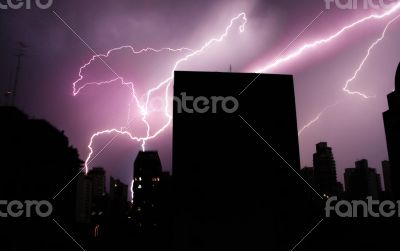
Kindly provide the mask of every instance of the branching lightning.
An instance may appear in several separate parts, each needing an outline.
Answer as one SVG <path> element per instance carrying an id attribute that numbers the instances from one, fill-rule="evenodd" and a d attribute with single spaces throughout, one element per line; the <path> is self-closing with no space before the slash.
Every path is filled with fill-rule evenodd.
<path id="1" fill-rule="evenodd" d="M 292 60 L 300 56 L 305 52 L 311 49 L 313 49 L 325 44 L 327 44 L 333 41 L 349 30 L 350 30 L 359 25 L 370 20 L 379 20 L 391 15 L 400 9 L 400 3 L 395 4 L 391 8 L 382 14 L 379 15 L 375 14 L 368 16 L 356 21 L 349 25 L 345 26 L 335 33 L 331 35 L 326 38 L 315 41 L 311 43 L 307 43 L 288 55 L 279 58 L 267 65 L 262 68 L 255 71 L 256 73 L 260 73 L 268 71 L 281 65 L 282 64 Z"/>
<path id="2" fill-rule="evenodd" d="M 351 82 L 355 80 L 365 63 L 368 59 L 372 50 L 385 38 L 386 32 L 392 23 L 396 21 L 400 16 L 400 15 L 398 15 L 387 23 L 380 37 L 370 45 L 365 56 L 362 60 L 358 67 L 355 71 L 352 77 L 347 80 L 345 85 L 342 89 L 342 90 L 351 95 L 358 95 L 366 99 L 370 98 L 371 97 L 358 91 L 352 91 L 348 89 L 349 86 Z"/>
<path id="3" fill-rule="evenodd" d="M 73 84 L 73 95 L 76 96 L 81 90 L 90 85 L 99 85 L 110 84 L 115 82 L 119 82 L 130 87 L 131 89 L 132 99 L 141 112 L 142 120 L 146 127 L 146 136 L 142 137 L 132 135 L 132 133 L 127 130 L 132 122 L 129 118 L 130 115 L 128 113 L 127 125 L 118 129 L 114 128 L 101 131 L 94 133 L 91 137 L 88 145 L 89 153 L 85 162 L 85 171 L 88 172 L 89 168 L 88 164 L 109 145 L 117 136 L 122 135 L 126 136 L 133 141 L 142 142 L 142 149 L 145 150 L 145 145 L 147 141 L 156 137 L 168 127 L 172 121 L 172 117 L 168 110 L 168 102 L 166 102 L 165 113 L 168 120 L 160 129 L 151 134 L 150 129 L 150 125 L 147 120 L 148 112 L 148 106 L 151 95 L 154 92 L 165 86 L 165 100 L 168 101 L 168 91 L 173 79 L 174 71 L 183 63 L 207 50 L 211 46 L 216 43 L 223 41 L 229 34 L 236 22 L 240 22 L 239 29 L 240 32 L 244 32 L 245 26 L 247 22 L 246 13 L 240 13 L 230 21 L 229 25 L 225 29 L 224 33 L 217 37 L 209 40 L 199 49 L 193 50 L 186 48 L 175 49 L 167 48 L 158 49 L 148 48 L 137 51 L 131 46 L 123 46 L 109 50 L 106 54 L 97 54 L 92 57 L 89 62 L 80 67 L 79 73 L 79 77 Z M 156 85 L 156 87 L 149 89 L 146 94 L 146 99 L 144 105 L 140 102 L 136 95 L 133 82 L 125 82 L 123 78 L 118 75 L 104 60 L 104 58 L 108 58 L 112 52 L 127 48 L 130 49 L 133 54 L 138 54 L 150 51 L 155 52 L 169 51 L 174 52 L 180 52 L 187 51 L 191 52 L 176 62 L 168 78 Z M 116 76 L 116 78 L 100 82 L 89 82 L 77 87 L 77 84 L 84 79 L 83 72 L 96 59 L 101 60 Z M 116 134 L 94 157 L 93 154 L 94 151 L 92 146 L 96 137 L 107 134 Z M 130 114 L 132 102 L 130 102 L 128 110 Z"/>
<path id="4" fill-rule="evenodd" d="M 124 46 L 112 49 L 105 54 L 99 54 L 95 55 L 84 65 L 79 69 L 79 77 L 73 84 L 73 96 L 77 95 L 82 90 L 88 86 L 93 85 L 104 85 L 119 82 L 130 87 L 132 100 L 129 104 L 129 114 L 133 103 L 139 110 L 142 117 L 142 121 L 146 127 L 146 136 L 136 136 L 127 130 L 132 122 L 128 113 L 127 124 L 119 129 L 115 128 L 105 130 L 94 133 L 91 137 L 88 145 L 89 153 L 85 163 L 86 172 L 88 172 L 90 162 L 102 151 L 107 147 L 110 142 L 105 145 L 97 155 L 93 156 L 94 151 L 92 147 L 96 137 L 107 134 L 113 134 L 117 136 L 123 135 L 134 141 L 142 143 L 142 149 L 145 150 L 146 141 L 156 138 L 161 133 L 171 124 L 172 118 L 168 108 L 168 102 L 166 102 L 164 114 L 167 118 L 167 122 L 157 130 L 152 133 L 147 117 L 149 114 L 148 107 L 151 94 L 165 86 L 165 100 L 168 101 L 168 97 L 169 89 L 172 83 L 174 71 L 183 63 L 204 52 L 211 46 L 216 43 L 223 41 L 229 34 L 235 24 L 239 21 L 239 31 L 244 32 L 245 27 L 247 20 L 245 13 L 240 13 L 230 21 L 224 32 L 219 36 L 211 39 L 204 44 L 200 49 L 194 50 L 187 48 L 174 49 L 168 48 L 157 49 L 149 48 L 143 49 L 136 52 L 132 46 Z M 146 92 L 146 98 L 144 103 L 140 102 L 136 95 L 133 82 L 126 82 L 110 67 L 103 60 L 111 55 L 109 54 L 122 49 L 129 49 L 132 53 L 137 54 L 148 52 L 160 52 L 164 51 L 189 53 L 177 61 L 176 61 L 168 77 Z M 368 21 L 383 19 L 391 15 L 400 9 L 400 2 L 382 14 L 378 15 L 376 14 L 365 17 L 342 28 L 332 35 L 322 39 L 309 43 L 303 45 L 293 52 L 278 58 L 271 63 L 254 72 L 260 73 L 269 71 L 302 55 L 306 52 L 318 47 L 332 42 L 348 31 Z M 115 74 L 115 78 L 100 82 L 90 82 L 77 86 L 84 78 L 83 71 L 97 59 L 102 60 L 110 70 Z M 386 31 L 389 27 L 399 16 L 397 16 L 386 25 L 381 37 L 370 46 L 366 55 L 351 78 L 347 80 L 342 90 L 349 94 L 356 94 L 364 98 L 370 97 L 358 91 L 350 91 L 348 88 L 350 84 L 357 76 L 369 56 L 372 49 L 384 39 Z M 324 113 L 332 107 L 336 105 L 336 103 L 325 108 L 311 121 L 299 130 L 299 135 L 306 129 L 318 121 Z"/>
<path id="5" fill-rule="evenodd" d="M 359 91 L 352 91 L 348 89 L 349 86 L 351 82 L 355 80 L 361 70 L 368 59 L 372 50 L 384 39 L 387 31 L 391 24 L 395 22 L 400 16 L 400 15 L 398 15 L 387 23 L 380 37 L 370 45 L 368 49 L 366 54 L 352 76 L 352 77 L 347 80 L 344 87 L 341 89 L 348 94 L 353 95 L 358 95 L 365 99 L 369 99 L 370 98 L 374 96 L 368 96 L 365 94 Z M 305 125 L 298 131 L 298 135 L 300 136 L 304 130 L 308 128 L 317 122 L 321 117 L 326 112 L 332 107 L 337 105 L 337 103 L 333 104 L 326 107 L 312 120 Z"/>

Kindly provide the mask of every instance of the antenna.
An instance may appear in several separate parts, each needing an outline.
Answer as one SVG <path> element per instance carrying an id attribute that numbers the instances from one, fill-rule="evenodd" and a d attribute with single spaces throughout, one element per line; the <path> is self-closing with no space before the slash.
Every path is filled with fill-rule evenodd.
<path id="1" fill-rule="evenodd" d="M 229 72 L 232 72 L 232 65 L 230 64 L 229 68 Z"/>
<path id="2" fill-rule="evenodd" d="M 15 72 L 14 83 L 11 93 L 12 91 L 11 104 L 13 106 L 15 106 L 15 101 L 17 90 L 18 83 L 21 66 L 23 56 L 25 56 L 25 51 L 28 47 L 25 43 L 21 42 L 18 42 L 18 53 L 16 54 L 17 60 L 16 70 Z"/>

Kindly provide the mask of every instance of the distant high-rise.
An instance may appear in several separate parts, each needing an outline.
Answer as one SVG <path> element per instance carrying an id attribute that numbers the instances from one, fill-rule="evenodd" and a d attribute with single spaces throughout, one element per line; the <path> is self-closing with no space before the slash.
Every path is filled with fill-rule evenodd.
<path id="1" fill-rule="evenodd" d="M 123 216 L 127 213 L 128 201 L 128 185 L 127 185 L 123 183 L 118 179 L 114 179 L 111 175 L 110 178 L 110 188 L 109 192 L 112 212 L 115 216 Z"/>
<path id="2" fill-rule="evenodd" d="M 160 184 L 162 173 L 162 168 L 160 159 L 157 151 L 140 151 L 137 156 L 134 163 L 134 183 L 133 190 L 134 194 L 133 205 L 133 210 L 132 214 L 136 224 L 140 226 L 155 227 L 159 222 L 160 212 L 161 188 Z"/>
<path id="3" fill-rule="evenodd" d="M 328 196 L 335 195 L 338 193 L 338 186 L 336 170 L 336 165 L 332 150 L 332 148 L 327 146 L 329 145 L 325 142 L 321 142 L 316 145 L 316 152 L 313 156 L 314 174 L 316 186 L 320 193 L 322 193 Z"/>
<path id="4" fill-rule="evenodd" d="M 91 215 L 95 217 L 91 220 L 98 222 L 100 218 L 104 217 L 108 208 L 108 198 L 106 192 L 106 174 L 105 170 L 101 167 L 95 167 L 89 171 L 87 175 L 91 182 L 92 192 L 92 202 Z"/>
<path id="5" fill-rule="evenodd" d="M 110 177 L 110 199 L 113 200 L 127 201 L 128 191 L 128 186 L 120 181 L 119 179 L 116 179 L 111 176 Z"/>
<path id="6" fill-rule="evenodd" d="M 386 160 L 384 161 L 382 161 L 382 168 L 384 183 L 386 193 L 387 192 L 392 192 L 392 184 L 391 177 L 390 162 Z"/>
<path id="7" fill-rule="evenodd" d="M 380 176 L 374 168 L 370 168 L 366 159 L 355 161 L 355 168 L 350 168 L 346 169 L 345 174 L 345 183 L 346 191 L 350 197 L 358 199 L 366 199 L 366 197 L 371 196 L 375 199 L 378 199 L 381 191 L 381 187 Z"/>
<path id="8" fill-rule="evenodd" d="M 105 189 L 106 183 L 105 184 L 106 180 L 105 170 L 101 167 L 95 167 L 88 172 L 88 177 L 91 179 L 92 183 L 92 191 L 93 197 L 100 197 L 105 195 L 106 187 Z"/>
<path id="9" fill-rule="evenodd" d="M 77 180 L 78 180 L 77 184 L 76 197 L 76 219 L 78 223 L 89 223 L 92 206 L 92 183 L 89 177 L 82 173 L 78 176 Z"/>
<path id="10" fill-rule="evenodd" d="M 385 129 L 387 145 L 388 152 L 390 164 L 390 168 L 391 184 L 393 193 L 398 200 L 400 197 L 400 63 L 396 71 L 395 84 L 395 90 L 387 96 L 388 100 L 389 108 L 383 115 Z"/>

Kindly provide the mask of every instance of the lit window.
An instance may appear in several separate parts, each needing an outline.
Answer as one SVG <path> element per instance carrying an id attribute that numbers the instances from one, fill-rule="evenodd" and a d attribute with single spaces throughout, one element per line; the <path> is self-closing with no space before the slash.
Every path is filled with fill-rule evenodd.
<path id="1" fill-rule="evenodd" d="M 138 187 L 138 189 L 141 189 L 142 187 L 143 186 L 139 184 Z"/>

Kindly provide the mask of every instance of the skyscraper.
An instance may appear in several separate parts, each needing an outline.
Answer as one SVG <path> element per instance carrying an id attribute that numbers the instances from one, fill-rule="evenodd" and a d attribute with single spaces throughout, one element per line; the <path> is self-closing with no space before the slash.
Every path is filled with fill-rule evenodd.
<path id="1" fill-rule="evenodd" d="M 390 165 L 391 184 L 394 196 L 398 199 L 400 198 L 400 63 L 396 71 L 395 84 L 395 90 L 387 96 L 388 100 L 389 110 L 383 113 L 384 124 L 385 128 L 386 137 L 388 153 Z"/>
<path id="2" fill-rule="evenodd" d="M 103 167 L 94 167 L 89 171 L 87 175 L 91 182 L 92 192 L 92 212 L 91 212 L 93 221 L 98 222 L 104 217 L 108 208 L 108 198 L 106 192 L 106 173 Z"/>
<path id="3" fill-rule="evenodd" d="M 79 174 L 77 178 L 78 182 L 77 181 L 76 200 L 76 219 L 78 223 L 89 223 L 92 206 L 92 183 L 89 177 L 82 173 L 80 174 Z"/>
<path id="4" fill-rule="evenodd" d="M 134 163 L 134 172 L 133 176 L 134 181 L 133 190 L 134 194 L 132 215 L 135 222 L 138 226 L 150 227 L 152 228 L 158 226 L 160 219 L 160 214 L 161 188 L 160 184 L 162 172 L 161 162 L 157 151 L 140 151 L 137 156 Z"/>
<path id="5" fill-rule="evenodd" d="M 304 219 L 301 197 L 310 188 L 296 175 L 300 170 L 298 140 L 293 78 L 289 75 L 209 72 L 175 72 L 174 85 L 174 97 L 184 96 L 191 97 L 193 102 L 186 104 L 191 108 L 200 107 L 201 111 L 185 112 L 178 102 L 174 102 L 173 127 L 173 189 L 175 198 L 174 203 L 174 251 L 228 250 L 232 249 L 255 250 L 267 249 L 276 250 L 287 250 L 291 248 L 289 244 L 296 241 L 299 232 L 304 231 L 305 226 L 300 221 Z M 236 99 L 240 107 L 235 111 L 228 111 L 221 109 L 225 101 Z M 233 107 L 232 102 L 228 102 L 229 108 Z M 309 198 L 317 195 L 311 194 Z M 242 91 L 250 83 L 247 89 Z"/>
<path id="6" fill-rule="evenodd" d="M 126 215 L 127 211 L 128 203 L 128 185 L 127 185 L 123 183 L 118 179 L 116 179 L 111 176 L 110 177 L 110 194 L 109 192 L 110 198 L 112 214 L 115 216 L 119 216 L 122 217 Z"/>
<path id="7" fill-rule="evenodd" d="M 106 179 L 105 170 L 101 167 L 95 167 L 88 172 L 88 176 L 91 180 L 92 184 L 92 189 L 93 197 L 100 197 L 105 195 L 106 188 Z"/>
<path id="8" fill-rule="evenodd" d="M 355 162 L 355 168 L 350 168 L 346 169 L 345 174 L 345 183 L 346 191 L 351 198 L 358 199 L 366 199 L 366 197 L 371 196 L 375 199 L 378 199 L 381 191 L 381 185 L 380 176 L 374 168 L 370 168 L 366 159 L 363 159 Z"/>
<path id="9" fill-rule="evenodd" d="M 328 196 L 336 195 L 338 192 L 338 185 L 336 171 L 336 164 L 332 150 L 332 148 L 328 146 L 327 142 L 321 142 L 316 145 L 316 152 L 313 156 L 314 174 L 316 186 L 319 192 L 324 194 Z"/>

